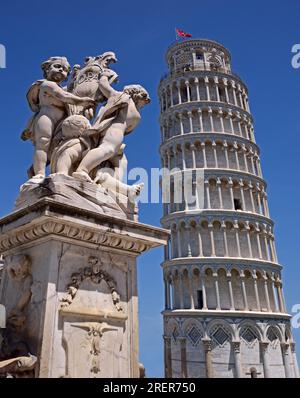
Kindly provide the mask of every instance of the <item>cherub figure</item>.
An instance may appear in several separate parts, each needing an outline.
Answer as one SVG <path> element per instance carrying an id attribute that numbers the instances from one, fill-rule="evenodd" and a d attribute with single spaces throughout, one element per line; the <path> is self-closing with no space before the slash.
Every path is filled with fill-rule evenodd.
<path id="1" fill-rule="evenodd" d="M 80 105 L 87 109 L 95 106 L 95 101 L 88 97 L 80 97 L 68 92 L 59 85 L 67 79 L 71 69 L 66 57 L 51 57 L 41 65 L 44 75 L 44 79 L 36 81 L 29 90 L 27 97 L 30 107 L 35 114 L 30 120 L 27 127 L 21 137 L 23 140 L 32 139 L 35 146 L 34 160 L 33 165 L 34 175 L 32 180 L 38 182 L 44 179 L 48 160 L 48 153 L 52 138 L 59 125 L 68 115 L 68 105 Z"/>
<path id="2" fill-rule="evenodd" d="M 93 137 L 96 143 L 93 150 L 88 151 L 83 158 L 77 169 L 72 176 L 81 180 L 93 182 L 89 174 L 103 162 L 117 156 L 121 149 L 125 135 L 133 131 L 141 120 L 140 109 L 150 102 L 150 97 L 146 90 L 141 85 L 131 85 L 124 87 L 122 92 L 117 91 L 111 87 L 108 77 L 104 72 L 99 81 L 100 90 L 107 99 L 107 104 L 101 108 L 95 122 L 90 130 L 86 131 L 88 135 Z"/>

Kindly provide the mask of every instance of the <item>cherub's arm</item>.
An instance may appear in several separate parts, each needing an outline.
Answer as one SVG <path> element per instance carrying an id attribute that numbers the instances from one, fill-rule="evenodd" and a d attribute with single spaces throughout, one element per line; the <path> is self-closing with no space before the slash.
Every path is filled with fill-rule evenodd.
<path id="1" fill-rule="evenodd" d="M 114 96 L 121 93 L 112 88 L 109 82 L 109 77 L 104 74 L 103 74 L 100 79 L 99 82 L 99 86 L 100 90 L 102 93 L 106 98 L 111 98 L 109 97 Z"/>
<path id="2" fill-rule="evenodd" d="M 60 87 L 55 83 L 51 82 L 48 82 L 43 84 L 44 89 L 45 93 L 51 96 L 56 98 L 65 103 L 75 105 L 80 105 L 93 106 L 95 103 L 91 98 L 87 97 L 79 97 L 73 94 L 66 91 Z"/>

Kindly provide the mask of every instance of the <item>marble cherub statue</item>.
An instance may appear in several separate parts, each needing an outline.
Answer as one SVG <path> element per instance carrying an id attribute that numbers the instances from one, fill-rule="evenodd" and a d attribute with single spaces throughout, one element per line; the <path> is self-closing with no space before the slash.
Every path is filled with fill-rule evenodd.
<path id="1" fill-rule="evenodd" d="M 68 115 L 68 105 L 80 105 L 87 109 L 95 107 L 95 101 L 88 97 L 81 97 L 73 94 L 65 90 L 60 84 L 67 79 L 71 69 L 66 57 L 51 57 L 41 65 L 44 73 L 44 79 L 35 81 L 29 91 L 27 97 L 31 110 L 35 112 L 21 136 L 23 140 L 32 139 L 35 147 L 33 167 L 34 174 L 32 179 L 38 181 L 43 180 L 45 176 L 46 168 L 48 161 L 48 153 L 52 138 L 59 125 Z"/>
<path id="2" fill-rule="evenodd" d="M 103 95 L 107 98 L 107 102 L 105 106 L 101 108 L 91 129 L 86 133 L 94 138 L 94 147 L 85 154 L 76 171 L 72 174 L 74 178 L 81 180 L 92 182 L 90 173 L 101 165 L 105 161 L 117 156 L 122 146 L 125 135 L 133 131 L 137 126 L 141 120 L 140 109 L 150 102 L 150 97 L 146 90 L 141 85 L 133 85 L 125 86 L 122 92 L 116 90 L 110 85 L 109 78 L 104 72 L 99 81 L 99 86 Z"/>

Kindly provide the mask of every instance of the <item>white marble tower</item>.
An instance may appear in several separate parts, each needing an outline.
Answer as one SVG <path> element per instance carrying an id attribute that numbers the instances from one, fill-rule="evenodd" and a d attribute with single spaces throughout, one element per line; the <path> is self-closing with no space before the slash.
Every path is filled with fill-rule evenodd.
<path id="1" fill-rule="evenodd" d="M 163 166 L 170 169 L 195 170 L 204 169 L 204 205 L 200 205 L 202 198 L 197 198 L 194 204 L 174 203 L 173 183 L 171 178 L 171 204 L 165 204 L 162 225 L 171 230 L 171 239 L 163 264 L 165 288 L 164 333 L 166 377 L 298 377 L 299 373 L 290 323 L 290 316 L 287 312 L 282 289 L 281 266 L 278 262 L 274 241 L 273 222 L 270 217 L 265 182 L 262 175 L 259 148 L 254 139 L 253 122 L 249 107 L 247 88 L 241 79 L 231 71 L 231 55 L 225 47 L 211 40 L 189 40 L 172 44 L 166 54 L 169 71 L 162 79 L 158 89 L 161 108 L 160 124 L 162 137 L 160 150 Z"/>

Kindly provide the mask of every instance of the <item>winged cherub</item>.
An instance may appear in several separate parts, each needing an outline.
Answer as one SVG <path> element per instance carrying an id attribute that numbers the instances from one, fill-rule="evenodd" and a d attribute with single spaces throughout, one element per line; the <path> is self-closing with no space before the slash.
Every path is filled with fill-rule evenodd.
<path id="1" fill-rule="evenodd" d="M 44 74 L 44 79 L 36 81 L 29 90 L 27 97 L 30 107 L 35 114 L 30 120 L 21 137 L 23 140 L 32 139 L 35 147 L 33 166 L 34 175 L 32 181 L 39 181 L 44 179 L 48 160 L 48 153 L 52 137 L 62 121 L 68 116 L 68 105 L 80 105 L 87 109 L 95 106 L 95 101 L 88 97 L 80 97 L 64 90 L 60 84 L 67 79 L 71 69 L 67 59 L 64 57 L 51 57 L 41 65 Z"/>

